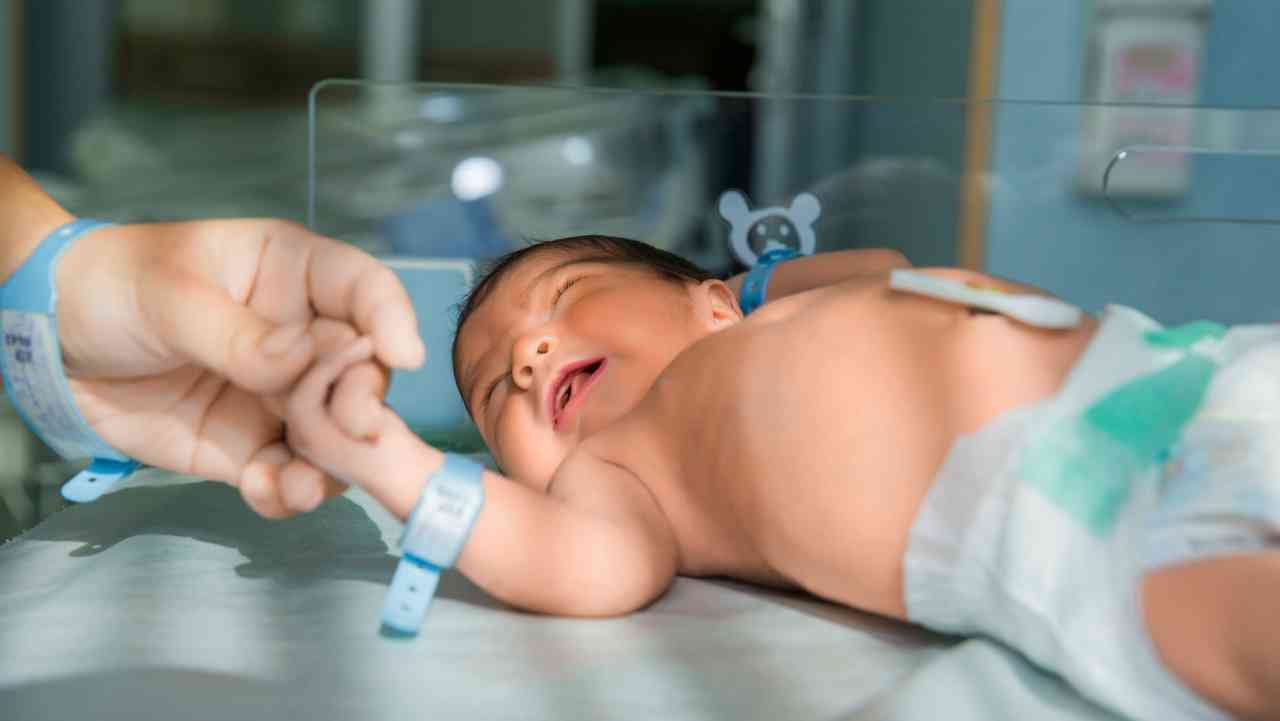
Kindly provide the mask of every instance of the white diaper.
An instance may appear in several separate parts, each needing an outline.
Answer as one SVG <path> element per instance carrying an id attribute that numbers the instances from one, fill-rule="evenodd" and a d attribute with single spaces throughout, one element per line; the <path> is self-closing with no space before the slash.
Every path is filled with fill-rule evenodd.
<path id="1" fill-rule="evenodd" d="M 1166 330 L 1136 310 L 1108 307 L 1098 332 L 1056 396 L 1003 414 L 978 432 L 956 440 L 913 524 L 905 557 L 905 604 L 910 620 L 943 632 L 988 635 L 1011 645 L 1103 705 L 1138 719 L 1228 718 L 1188 689 L 1159 662 L 1142 618 L 1138 596 L 1143 570 L 1206 556 L 1280 546 L 1280 326 L 1243 326 L 1226 330 L 1206 324 Z"/>

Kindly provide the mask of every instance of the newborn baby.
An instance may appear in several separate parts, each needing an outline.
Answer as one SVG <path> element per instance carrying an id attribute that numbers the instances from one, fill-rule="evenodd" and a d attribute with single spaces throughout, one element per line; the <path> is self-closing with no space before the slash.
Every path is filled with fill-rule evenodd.
<path id="1" fill-rule="evenodd" d="M 794 260 L 775 269 L 767 304 L 744 319 L 735 295 L 740 278 L 724 283 L 679 258 L 624 238 L 585 236 L 537 245 L 508 256 L 478 285 L 463 309 L 453 355 L 459 390 L 503 474 L 484 473 L 486 502 L 456 565 L 491 595 L 522 609 L 558 615 L 607 616 L 637 611 L 664 593 L 675 575 L 722 576 L 811 593 L 834 602 L 953 633 L 984 634 L 1005 641 L 1113 710 L 1138 718 L 1262 716 L 1280 709 L 1280 634 L 1270 609 L 1280 598 L 1276 453 L 1259 440 L 1276 433 L 1275 408 L 1257 399 L 1280 384 L 1280 334 L 1262 326 L 1227 330 L 1209 323 L 1167 330 L 1133 310 L 1115 307 L 1071 330 L 1043 331 L 1000 316 L 888 289 L 888 273 L 907 263 L 893 251 L 847 251 Z M 315 366 L 294 390 L 286 410 L 290 444 L 316 465 L 363 488 L 403 520 L 443 458 L 380 404 L 364 414 L 337 413 L 328 397 L 334 384 L 370 359 L 367 339 Z M 936 268 L 925 272 L 1013 292 L 1038 291 L 976 273 Z"/>

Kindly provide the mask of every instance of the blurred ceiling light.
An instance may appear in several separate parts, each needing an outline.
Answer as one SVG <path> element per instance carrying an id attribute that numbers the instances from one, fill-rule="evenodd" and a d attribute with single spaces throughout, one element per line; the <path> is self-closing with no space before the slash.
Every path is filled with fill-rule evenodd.
<path id="1" fill-rule="evenodd" d="M 455 168 L 452 175 L 451 184 L 454 195 L 464 201 L 475 200 L 492 194 L 501 188 L 503 181 L 503 169 L 497 161 L 488 157 L 477 156 L 463 159 Z"/>
<path id="2" fill-rule="evenodd" d="M 585 138 L 581 136 L 572 136 L 565 140 L 562 149 L 564 156 L 569 163 L 575 165 L 586 165 L 590 163 L 594 160 L 594 148 L 590 142 Z"/>
<path id="3" fill-rule="evenodd" d="M 427 119 L 442 123 L 453 122 L 461 119 L 463 112 L 461 101 L 453 96 L 437 96 L 424 99 L 420 106 L 420 114 Z"/>

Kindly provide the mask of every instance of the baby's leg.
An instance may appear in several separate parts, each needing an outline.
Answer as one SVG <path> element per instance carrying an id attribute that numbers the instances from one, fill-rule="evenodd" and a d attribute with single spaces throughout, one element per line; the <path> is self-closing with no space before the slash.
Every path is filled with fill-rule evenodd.
<path id="1" fill-rule="evenodd" d="M 1162 662 L 1190 688 L 1240 719 L 1280 719 L 1280 550 L 1253 554 L 1216 557 L 1157 569 L 1147 573 L 1142 584 L 1142 603 L 1148 629 Z"/>

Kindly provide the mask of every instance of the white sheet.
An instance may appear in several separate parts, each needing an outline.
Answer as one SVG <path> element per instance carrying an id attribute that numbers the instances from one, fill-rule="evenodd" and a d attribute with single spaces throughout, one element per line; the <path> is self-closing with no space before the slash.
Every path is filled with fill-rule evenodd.
<path id="1" fill-rule="evenodd" d="M 330 502 L 314 513 L 277 523 L 260 519 L 225 485 L 149 471 L 96 503 L 62 511 L 0 550 L 0 719 L 309 719 L 715 719 L 1085 719 L 1102 713 L 1010 652 L 982 640 L 955 643 L 895 623 L 803 598 L 728 583 L 681 579 L 661 601 L 642 613 L 619 619 L 591 621 L 545 618 L 501 608 L 458 574 L 448 575 L 421 635 L 410 642 L 379 637 L 376 617 L 396 560 L 391 554 L 400 524 L 357 491 Z"/>

